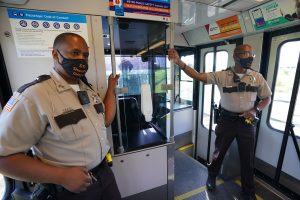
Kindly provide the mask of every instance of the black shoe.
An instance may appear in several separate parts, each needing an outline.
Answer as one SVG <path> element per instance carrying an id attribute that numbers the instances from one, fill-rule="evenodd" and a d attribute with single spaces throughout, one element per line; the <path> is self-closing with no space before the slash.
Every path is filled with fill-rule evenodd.
<path id="1" fill-rule="evenodd" d="M 216 186 L 216 177 L 212 176 L 208 176 L 206 184 L 207 190 L 211 191 L 215 190 Z"/>

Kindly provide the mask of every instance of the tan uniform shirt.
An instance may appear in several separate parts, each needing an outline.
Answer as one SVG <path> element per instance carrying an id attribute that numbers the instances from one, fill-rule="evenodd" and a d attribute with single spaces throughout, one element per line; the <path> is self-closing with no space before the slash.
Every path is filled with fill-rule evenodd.
<path id="1" fill-rule="evenodd" d="M 237 87 L 239 83 L 234 83 L 233 78 L 233 73 L 231 70 L 227 70 L 215 72 L 207 73 L 207 84 L 216 84 L 219 88 L 221 99 L 221 107 L 229 111 L 234 112 L 241 113 L 249 110 L 253 108 L 257 95 L 260 100 L 271 96 L 272 93 L 266 81 L 261 74 L 255 71 L 248 69 L 244 76 L 240 80 L 240 81 L 252 86 L 258 88 L 257 92 L 246 91 L 242 92 L 230 92 L 232 93 L 225 92 L 224 94 L 223 87 L 228 88 Z"/>
<path id="2" fill-rule="evenodd" d="M 51 78 L 42 82 L 29 87 L 22 93 L 15 92 L 13 96 L 15 100 L 10 111 L 6 109 L 3 110 L 0 117 L 0 156 L 5 156 L 21 152 L 25 152 L 32 147 L 35 154 L 43 161 L 50 164 L 60 166 L 85 166 L 90 169 L 98 165 L 104 158 L 109 149 L 109 144 L 107 139 L 106 130 L 104 119 L 104 113 L 97 113 L 93 105 L 103 103 L 98 94 L 82 82 L 79 84 L 81 91 L 87 91 L 90 103 L 85 105 L 81 105 L 76 92 L 60 77 L 58 73 L 53 70 L 51 72 Z M 82 109 L 86 117 L 73 124 L 60 128 L 54 118 L 65 113 L 69 113 L 78 109 Z"/>

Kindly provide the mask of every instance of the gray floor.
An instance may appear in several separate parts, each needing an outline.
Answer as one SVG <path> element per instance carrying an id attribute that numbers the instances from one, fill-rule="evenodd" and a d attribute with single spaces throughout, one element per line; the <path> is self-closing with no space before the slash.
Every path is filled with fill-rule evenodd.
<path id="1" fill-rule="evenodd" d="M 184 200 L 182 199 L 191 200 L 244 200 L 241 192 L 240 181 L 239 177 L 234 179 L 225 181 L 220 179 L 217 180 L 217 185 L 216 191 L 212 192 L 207 192 L 205 185 L 207 177 L 207 168 L 203 165 L 198 162 L 180 151 L 175 151 L 175 183 L 174 188 L 175 196 L 175 200 Z M 275 200 L 288 199 L 288 198 L 279 193 L 271 188 L 260 180 L 256 178 L 255 182 L 256 192 L 256 196 L 258 200 L 264 199 L 267 200 Z"/>

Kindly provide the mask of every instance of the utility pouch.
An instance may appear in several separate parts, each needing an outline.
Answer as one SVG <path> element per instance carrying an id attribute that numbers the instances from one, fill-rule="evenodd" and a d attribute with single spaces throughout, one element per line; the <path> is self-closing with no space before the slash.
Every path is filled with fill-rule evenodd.
<path id="1" fill-rule="evenodd" d="M 213 111 L 214 115 L 214 124 L 218 124 L 219 118 L 220 118 L 220 114 L 221 110 L 220 107 L 217 106 L 217 104 L 214 104 L 213 109 L 214 113 Z"/>
<path id="2" fill-rule="evenodd" d="M 30 200 L 53 200 L 55 199 L 54 195 L 50 192 L 48 188 L 47 188 L 41 184 L 37 184 L 32 194 L 31 193 L 31 197 Z"/>

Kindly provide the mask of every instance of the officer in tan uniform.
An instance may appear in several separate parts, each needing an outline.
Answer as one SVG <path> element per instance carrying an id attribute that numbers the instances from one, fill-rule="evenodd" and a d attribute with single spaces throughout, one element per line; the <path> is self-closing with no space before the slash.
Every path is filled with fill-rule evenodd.
<path id="1" fill-rule="evenodd" d="M 216 177 L 219 173 L 224 156 L 235 137 L 238 144 L 241 163 L 241 176 L 242 188 L 246 199 L 256 199 L 254 188 L 254 151 L 256 127 L 254 122 L 256 118 L 257 113 L 267 106 L 270 102 L 271 98 L 271 91 L 266 81 L 261 74 L 251 69 L 253 58 L 252 47 L 246 44 L 235 47 L 233 58 L 235 62 L 235 66 L 222 71 L 207 73 L 200 73 L 189 67 L 180 59 L 178 53 L 173 49 L 169 49 L 169 59 L 172 59 L 186 74 L 195 79 L 208 84 L 216 84 L 219 89 L 221 98 L 220 103 L 221 107 L 219 120 L 215 131 L 216 135 L 215 145 L 215 149 L 212 160 L 208 167 L 209 174 L 206 185 L 209 191 L 215 190 L 216 184 Z M 255 105 L 257 97 L 261 100 Z"/>
<path id="2" fill-rule="evenodd" d="M 81 199 L 97 199 L 114 200 L 121 199 L 113 173 L 105 161 L 105 156 L 110 149 L 106 134 L 106 128 L 113 120 L 116 111 L 114 90 L 119 76 L 110 76 L 108 82 L 108 88 L 103 101 L 95 88 L 88 84 L 85 75 L 88 69 L 88 63 L 89 49 L 84 39 L 79 35 L 72 33 L 64 33 L 57 36 L 54 42 L 52 54 L 54 62 L 54 67 L 50 74 L 40 76 L 34 81 L 21 87 L 11 98 L 2 111 L 0 118 L 0 173 L 15 179 L 39 183 L 37 190 L 33 195 L 35 199 Z M 31 148 L 36 159 L 24 155 Z"/>

